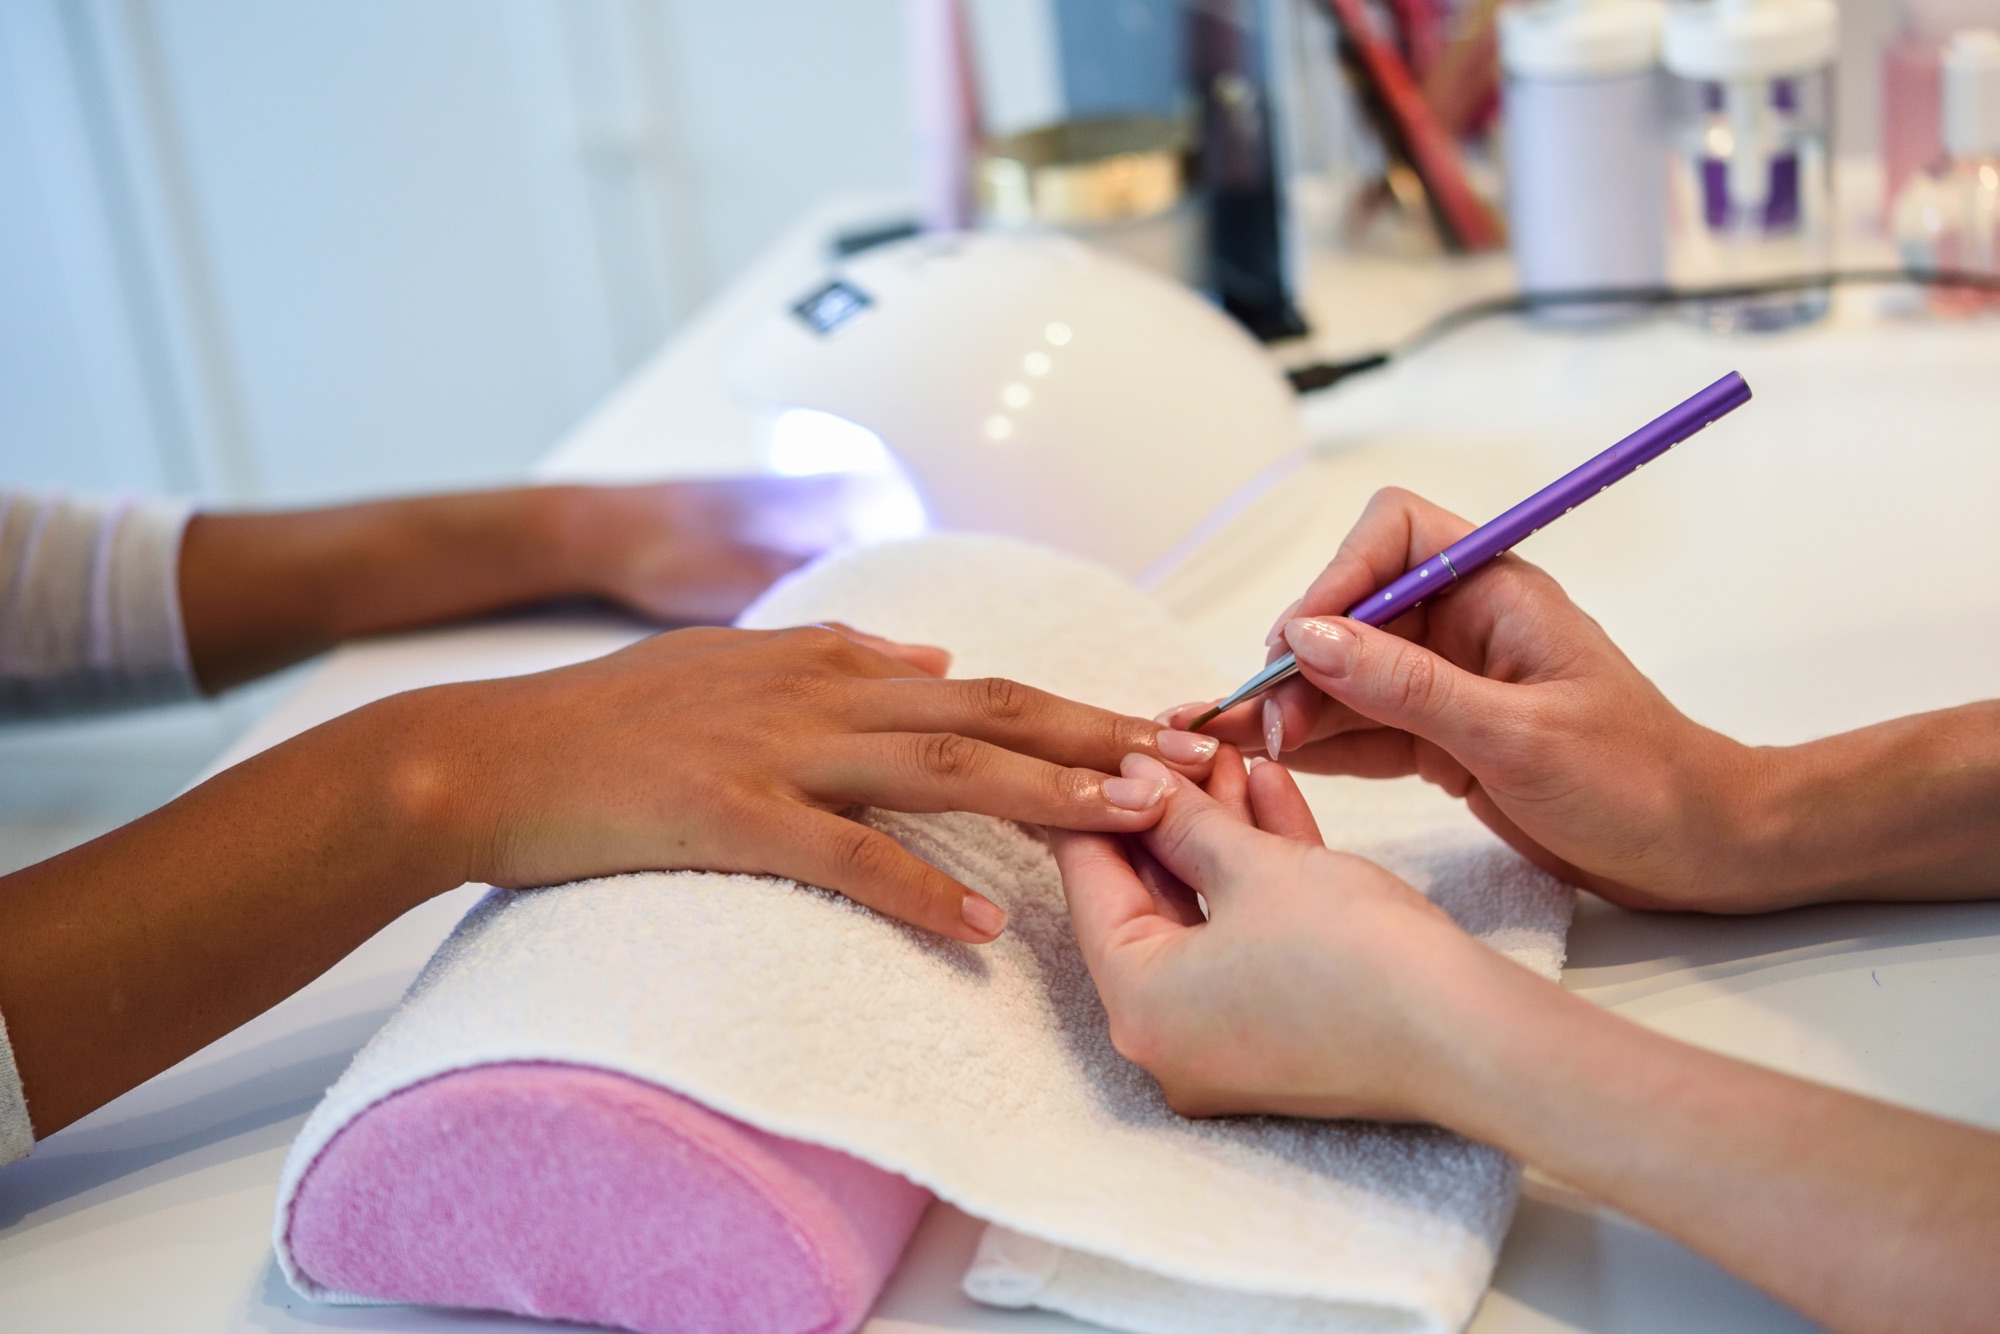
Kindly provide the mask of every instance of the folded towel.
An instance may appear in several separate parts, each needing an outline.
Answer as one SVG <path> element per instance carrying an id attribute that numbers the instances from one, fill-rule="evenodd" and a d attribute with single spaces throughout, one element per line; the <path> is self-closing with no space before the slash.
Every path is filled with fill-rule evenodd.
<path id="1" fill-rule="evenodd" d="M 1455 1330 L 1481 1296 L 1512 1207 L 1517 1170 L 1501 1153 L 1434 1128 L 1247 1118 L 1195 1123 L 1173 1115 L 1151 1078 L 1118 1056 L 1075 946 L 1049 854 L 1029 831 L 964 813 L 913 818 L 869 812 L 863 817 L 1008 908 L 1010 929 L 981 949 L 930 938 L 824 892 L 766 878 L 692 873 L 623 876 L 542 891 L 493 894 L 468 916 L 304 1127 L 284 1171 L 276 1223 L 278 1258 L 301 1291 L 320 1296 L 368 1279 L 345 1271 L 339 1284 L 314 1272 L 299 1229 L 302 1187 L 342 1130 L 437 1076 L 499 1063 L 546 1062 L 610 1072 L 680 1094 L 761 1131 L 837 1150 L 908 1178 L 1006 1230 L 987 1237 L 967 1284 L 980 1300 L 1040 1305 L 1129 1329 Z M 832 619 L 953 648 L 959 675 L 1000 674 L 1139 714 L 1227 687 L 1164 613 L 1107 571 L 1016 542 L 957 536 L 850 553 L 787 580 L 744 618 L 759 627 Z M 1559 971 L 1571 897 L 1420 787 L 1330 782 L 1309 785 L 1329 841 L 1381 858 L 1488 942 L 1549 977 Z M 493 1194 L 528 1181 L 544 1200 L 570 1188 L 560 1167 L 495 1159 Z"/>

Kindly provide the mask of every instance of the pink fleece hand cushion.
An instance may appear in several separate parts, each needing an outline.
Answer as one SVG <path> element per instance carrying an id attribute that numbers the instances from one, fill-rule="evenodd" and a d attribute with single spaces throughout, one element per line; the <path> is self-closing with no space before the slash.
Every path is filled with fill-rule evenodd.
<path id="1" fill-rule="evenodd" d="M 931 1195 L 906 1180 L 841 1153 L 765 1134 L 644 1081 L 588 1067 L 547 1063 L 505 1063 L 447 1073 L 382 1100 L 348 1123 L 313 1161 L 297 1191 L 287 1225 L 287 1243 L 298 1270 L 326 1288 L 358 1298 L 489 1309 L 665 1334 L 756 1330 L 787 1334 L 834 1334 L 858 1327 L 900 1255 Z"/>

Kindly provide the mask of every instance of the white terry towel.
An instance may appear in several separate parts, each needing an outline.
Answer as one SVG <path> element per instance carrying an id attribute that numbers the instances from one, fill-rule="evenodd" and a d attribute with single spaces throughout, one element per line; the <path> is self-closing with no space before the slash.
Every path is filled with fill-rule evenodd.
<path id="1" fill-rule="evenodd" d="M 1449 1331 L 1463 1326 L 1481 1298 L 1514 1203 L 1517 1167 L 1501 1153 L 1435 1128 L 1248 1118 L 1195 1122 L 1174 1115 L 1151 1078 L 1112 1050 L 1103 1012 L 1074 943 L 1051 858 L 1027 831 L 982 816 L 867 817 L 1010 911 L 1009 931 L 984 949 L 929 938 L 822 891 L 768 878 L 697 873 L 622 876 L 541 891 L 491 894 L 440 949 L 393 1018 L 360 1054 L 305 1125 L 285 1167 L 277 1213 L 279 1259 L 296 1284 L 282 1229 L 303 1170 L 346 1123 L 377 1100 L 449 1070 L 502 1061 L 549 1060 L 596 1066 L 655 1082 L 769 1132 L 830 1146 L 905 1175 L 991 1224 L 966 1285 L 983 1302 L 1041 1306 L 1136 1331 Z M 1138 715 L 1228 688 L 1160 609 L 1106 570 L 1015 541 L 947 536 L 847 553 L 777 586 L 742 621 L 761 628 L 837 619 L 888 636 L 951 647 L 956 676 L 1003 675 Z M 1572 895 L 1484 834 L 1451 804 L 1408 784 L 1309 783 L 1328 841 L 1376 856 L 1433 897 L 1475 934 L 1546 977 L 1559 975 Z"/>

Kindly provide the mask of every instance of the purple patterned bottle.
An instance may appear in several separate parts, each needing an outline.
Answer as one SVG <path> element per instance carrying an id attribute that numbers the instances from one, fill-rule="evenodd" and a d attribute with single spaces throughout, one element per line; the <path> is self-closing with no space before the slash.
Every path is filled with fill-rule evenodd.
<path id="1" fill-rule="evenodd" d="M 1820 272 L 1830 264 L 1832 220 L 1830 110 L 1837 18 L 1831 0 L 1709 0 L 1673 7 L 1665 30 L 1664 61 L 1674 78 L 1673 276 L 1682 285 L 1726 284 Z M 1689 312 L 1698 322 L 1720 331 L 1779 329 L 1818 319 L 1829 307 L 1824 288 L 1794 293 L 1707 303 Z"/>

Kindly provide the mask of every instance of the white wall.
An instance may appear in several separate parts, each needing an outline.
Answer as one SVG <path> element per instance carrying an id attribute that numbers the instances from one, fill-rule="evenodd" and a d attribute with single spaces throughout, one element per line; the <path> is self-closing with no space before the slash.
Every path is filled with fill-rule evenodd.
<path id="1" fill-rule="evenodd" d="M 182 494 L 222 503 L 290 503 L 514 479 L 701 301 L 813 200 L 833 189 L 899 187 L 908 175 L 898 0 L 0 0 L 0 484 Z M 159 805 L 288 686 L 283 679 L 221 700 L 104 719 L 0 728 L 0 873 L 49 855 Z"/>
<path id="2" fill-rule="evenodd" d="M 288 0 L 8 0 L 0 6 L 0 483 L 174 491 L 222 501 L 281 503 L 511 479 L 809 201 L 832 189 L 902 185 L 907 175 L 898 0 Z"/>

